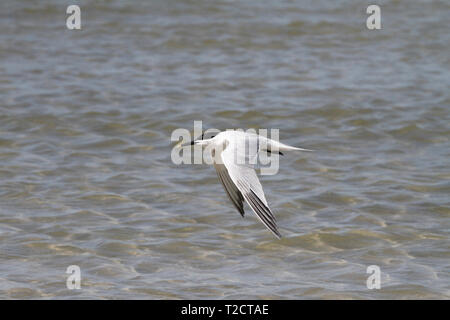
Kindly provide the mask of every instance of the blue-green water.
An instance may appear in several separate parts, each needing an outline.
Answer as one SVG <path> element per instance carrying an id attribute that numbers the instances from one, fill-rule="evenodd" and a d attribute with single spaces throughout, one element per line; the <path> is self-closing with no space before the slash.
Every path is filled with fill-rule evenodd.
<path id="1" fill-rule="evenodd" d="M 38 298 L 153 299 L 184 298 L 377 299 L 450 298 L 450 175 L 449 4 L 445 1 L 380 1 L 383 29 L 371 31 L 366 28 L 366 8 L 371 2 L 351 0 L 345 1 L 80 1 L 82 29 L 71 31 L 66 29 L 66 8 L 71 1 L 1 1 L 0 9 L 0 299 Z M 282 157 L 278 175 L 260 177 L 269 203 L 276 215 L 283 239 L 276 240 L 248 209 L 243 220 L 227 198 L 213 168 L 203 165 L 174 165 L 170 159 L 172 130 L 179 128 L 193 129 L 193 120 L 202 120 L 205 128 L 279 128 L 281 142 L 318 150 L 313 153 L 290 153 Z M 81 267 L 81 290 L 67 290 L 65 269 L 71 264 Z M 369 290 L 366 286 L 368 265 L 378 265 L 381 270 L 381 290 Z"/>

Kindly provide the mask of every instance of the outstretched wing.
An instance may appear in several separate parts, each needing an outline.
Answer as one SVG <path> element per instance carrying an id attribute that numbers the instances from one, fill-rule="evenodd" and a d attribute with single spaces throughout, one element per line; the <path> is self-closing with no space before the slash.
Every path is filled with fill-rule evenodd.
<path id="1" fill-rule="evenodd" d="M 274 216 L 269 207 L 260 182 L 253 167 L 243 164 L 237 164 L 235 160 L 240 151 L 239 149 L 239 145 L 230 140 L 224 151 L 220 155 L 223 165 L 226 169 L 229 177 L 235 186 L 240 193 L 256 215 L 267 228 L 279 238 L 282 238 L 277 228 L 275 216 Z"/>

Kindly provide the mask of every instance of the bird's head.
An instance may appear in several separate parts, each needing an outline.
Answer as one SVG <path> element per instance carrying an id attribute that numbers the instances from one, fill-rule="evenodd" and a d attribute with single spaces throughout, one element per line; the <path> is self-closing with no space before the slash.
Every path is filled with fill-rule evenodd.
<path id="1" fill-rule="evenodd" d="M 210 129 L 203 132 L 200 137 L 189 142 L 182 144 L 181 147 L 193 145 L 208 145 L 211 141 L 211 139 L 215 137 L 215 136 L 220 132 L 214 129 Z"/>

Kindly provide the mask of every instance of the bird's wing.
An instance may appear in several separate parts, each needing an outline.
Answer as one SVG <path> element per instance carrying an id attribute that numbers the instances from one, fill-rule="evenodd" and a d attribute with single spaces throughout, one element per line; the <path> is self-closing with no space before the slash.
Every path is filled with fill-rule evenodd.
<path id="1" fill-rule="evenodd" d="M 240 192 L 245 200 L 263 224 L 279 238 L 282 238 L 277 228 L 275 217 L 268 206 L 261 184 L 254 169 L 250 166 L 235 164 L 236 153 L 239 153 L 239 149 L 236 144 L 231 141 L 230 142 L 225 149 L 220 155 L 223 164 L 227 170 L 228 174 L 235 186 Z"/>
<path id="2" fill-rule="evenodd" d="M 222 164 L 214 163 L 214 166 L 217 172 L 219 178 L 227 194 L 234 205 L 239 212 L 243 218 L 245 213 L 243 207 L 243 202 L 244 198 L 243 198 L 242 194 L 233 182 L 229 175 L 225 165 Z"/>

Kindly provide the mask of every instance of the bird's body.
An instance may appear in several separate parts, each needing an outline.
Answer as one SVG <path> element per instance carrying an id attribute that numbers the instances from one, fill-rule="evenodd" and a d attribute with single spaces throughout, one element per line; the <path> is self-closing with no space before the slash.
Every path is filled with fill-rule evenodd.
<path id="1" fill-rule="evenodd" d="M 260 152 L 274 153 L 283 154 L 282 151 L 291 151 L 295 150 L 304 151 L 312 151 L 306 149 L 298 148 L 286 145 L 279 142 L 257 134 L 240 131 L 222 131 L 210 139 L 196 140 L 190 144 L 202 145 L 209 148 L 214 159 L 214 166 L 217 172 L 219 178 L 227 194 L 234 205 L 241 215 L 244 216 L 244 209 L 243 205 L 245 201 L 261 221 L 273 234 L 279 238 L 281 237 L 276 224 L 276 219 L 271 210 L 266 199 L 260 182 L 255 171 L 256 159 Z"/>

